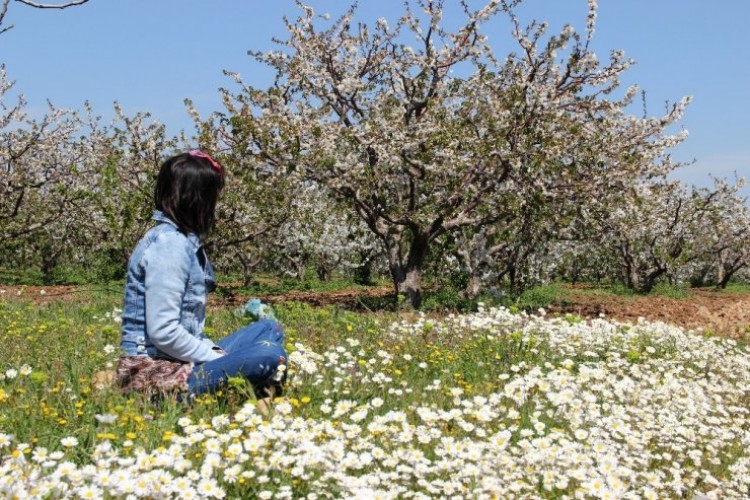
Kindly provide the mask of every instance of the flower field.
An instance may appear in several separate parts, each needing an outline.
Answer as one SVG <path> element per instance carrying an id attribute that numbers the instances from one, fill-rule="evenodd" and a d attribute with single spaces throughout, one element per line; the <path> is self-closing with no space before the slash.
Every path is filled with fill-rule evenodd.
<path id="1" fill-rule="evenodd" d="M 93 299 L 86 304 L 54 303 L 39 305 L 10 300 L 0 301 L 0 494 L 7 497 L 152 498 L 748 498 L 750 490 L 750 351 L 735 341 L 645 321 L 629 324 L 573 316 L 527 315 L 489 306 L 471 314 L 436 317 L 358 314 L 332 308 L 320 309 L 293 303 L 277 307 L 277 315 L 285 325 L 290 355 L 287 391 L 266 416 L 257 409 L 250 388 L 237 379 L 221 395 L 199 398 L 192 406 L 120 394 L 96 374 L 111 368 L 117 356 L 118 318 L 113 299 Z M 226 310 L 209 315 L 209 332 L 217 338 L 240 326 L 242 320 Z"/>

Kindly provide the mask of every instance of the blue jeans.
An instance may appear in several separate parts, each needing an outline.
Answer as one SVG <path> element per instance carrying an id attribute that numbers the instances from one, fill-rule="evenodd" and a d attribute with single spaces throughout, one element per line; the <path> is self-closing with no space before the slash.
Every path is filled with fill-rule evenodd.
<path id="1" fill-rule="evenodd" d="M 284 337 L 281 324 L 270 320 L 261 320 L 240 329 L 216 343 L 227 353 L 218 359 L 195 365 L 187 383 L 190 394 L 199 395 L 208 392 L 214 392 L 227 382 L 228 378 L 241 376 L 247 379 L 253 386 L 257 395 L 263 395 L 263 390 L 279 383 L 274 380 L 280 364 L 286 364 L 287 355 L 283 347 Z M 287 375 L 284 371 L 283 378 Z"/>

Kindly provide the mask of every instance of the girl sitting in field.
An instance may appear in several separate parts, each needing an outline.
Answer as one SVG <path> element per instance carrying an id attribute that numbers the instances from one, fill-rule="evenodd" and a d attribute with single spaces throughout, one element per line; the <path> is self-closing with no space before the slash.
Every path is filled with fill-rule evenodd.
<path id="1" fill-rule="evenodd" d="M 204 336 L 203 329 L 205 320 L 207 293 L 215 289 L 215 276 L 203 245 L 203 239 L 214 224 L 217 199 L 224 184 L 224 171 L 221 165 L 203 152 L 195 150 L 170 158 L 162 164 L 155 187 L 155 224 L 142 238 L 133 251 L 128 264 L 122 317 L 121 344 L 123 355 L 118 362 L 116 374 L 117 383 L 125 391 L 138 391 L 150 394 L 169 393 L 196 395 L 217 390 L 231 377 L 241 376 L 251 382 L 259 399 L 271 397 L 279 391 L 287 355 L 284 349 L 282 327 L 275 321 L 266 319 L 250 324 L 216 343 Z"/>

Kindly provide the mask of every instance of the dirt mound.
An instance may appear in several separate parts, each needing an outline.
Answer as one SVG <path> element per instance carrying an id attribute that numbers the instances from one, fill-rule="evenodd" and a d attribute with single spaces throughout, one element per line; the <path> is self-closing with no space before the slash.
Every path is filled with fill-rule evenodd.
<path id="1" fill-rule="evenodd" d="M 750 339 L 750 296 L 705 289 L 690 289 L 687 297 L 677 299 L 660 296 L 620 296 L 577 293 L 573 288 L 565 304 L 552 307 L 553 311 L 576 313 L 587 318 L 603 314 L 608 318 L 631 322 L 637 321 L 639 317 L 654 321 L 659 321 L 692 329 L 702 328 L 704 330 L 746 340 Z"/>

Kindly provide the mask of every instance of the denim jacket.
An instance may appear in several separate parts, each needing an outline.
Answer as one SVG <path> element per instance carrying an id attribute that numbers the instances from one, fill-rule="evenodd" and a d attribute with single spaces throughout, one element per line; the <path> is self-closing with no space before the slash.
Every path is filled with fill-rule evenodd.
<path id="1" fill-rule="evenodd" d="M 124 356 L 146 356 L 198 363 L 209 361 L 222 356 L 214 349 L 215 344 L 203 335 L 207 294 L 215 285 L 215 276 L 197 234 L 183 234 L 167 216 L 158 210 L 152 216 L 158 223 L 142 237 L 131 256 L 128 264 L 122 316 L 121 345 Z"/>

